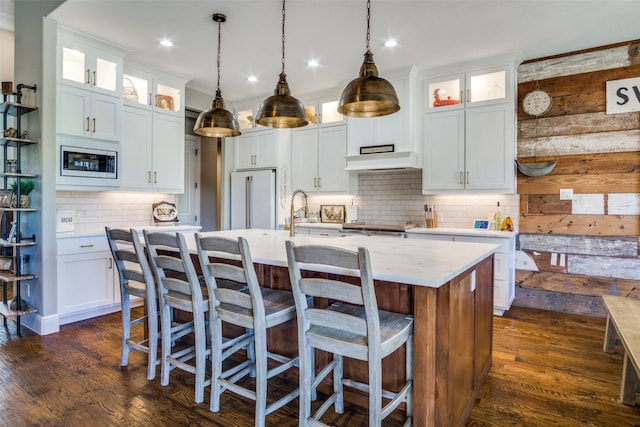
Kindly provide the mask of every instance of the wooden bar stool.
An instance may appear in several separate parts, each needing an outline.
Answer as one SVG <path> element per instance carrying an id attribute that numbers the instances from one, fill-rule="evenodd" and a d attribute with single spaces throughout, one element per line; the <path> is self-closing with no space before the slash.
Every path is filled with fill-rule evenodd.
<path id="1" fill-rule="evenodd" d="M 128 230 L 105 227 L 107 239 L 110 247 L 113 259 L 118 271 L 120 287 L 122 324 L 122 343 L 121 366 L 127 366 L 129 353 L 135 350 L 141 351 L 148 354 L 147 368 L 147 380 L 154 380 L 156 372 L 156 367 L 160 362 L 158 355 L 158 342 L 159 338 L 158 325 L 158 305 L 155 281 L 142 245 L 136 232 L 132 229 Z M 130 295 L 145 299 L 146 314 L 132 320 Z M 146 321 L 148 338 L 141 341 L 131 340 L 131 328 Z"/>
<path id="2" fill-rule="evenodd" d="M 298 365 L 298 359 L 275 354 L 267 350 L 267 330 L 295 318 L 296 312 L 292 292 L 261 287 L 257 278 L 247 241 L 241 237 L 236 240 L 219 237 L 205 237 L 196 233 L 196 244 L 203 273 L 209 289 L 213 305 L 210 316 L 213 350 L 210 410 L 216 412 L 220 410 L 220 396 L 223 391 L 228 390 L 256 401 L 255 426 L 264 427 L 266 416 L 290 402 L 299 395 L 299 387 L 272 403 L 267 403 L 267 391 L 268 379 Z M 222 322 L 239 326 L 248 332 L 228 342 L 222 336 Z M 242 348 L 247 349 L 247 358 L 244 362 L 223 370 L 222 362 Z M 245 387 L 237 383 L 248 375 L 255 376 L 255 389 Z M 228 282 L 246 285 L 247 289 L 237 290 L 221 287 Z M 277 364 L 268 370 L 268 359 L 274 360 Z M 228 263 L 229 255 L 239 261 L 232 265 Z"/>
<path id="3" fill-rule="evenodd" d="M 195 403 L 201 403 L 204 399 L 204 389 L 210 382 L 205 378 L 206 358 L 210 356 L 205 315 L 209 310 L 209 299 L 205 288 L 203 292 L 183 235 L 179 233 L 151 232 L 144 230 L 143 232 L 149 259 L 157 280 L 161 323 L 161 386 L 169 385 L 169 372 L 177 367 L 195 375 Z M 174 345 L 177 340 L 191 333 L 193 337 L 193 345 Z M 190 316 L 174 316 L 176 309 L 192 314 Z"/>
<path id="4" fill-rule="evenodd" d="M 343 413 L 343 385 L 369 393 L 369 427 L 380 426 L 382 421 L 402 402 L 406 403 L 407 419 L 404 426 L 411 425 L 413 410 L 413 320 L 411 316 L 378 310 L 368 249 L 360 247 L 357 252 L 343 249 L 316 245 L 296 246 L 293 241 L 287 240 L 286 247 L 290 278 L 297 308 L 300 363 L 300 397 L 299 426 L 310 426 L 325 425 L 319 419 L 333 404 L 337 413 Z M 398 393 L 382 389 L 382 375 L 381 360 L 402 346 L 406 344 L 406 383 Z M 360 274 L 359 285 L 325 278 L 301 278 L 301 264 L 316 264 L 352 270 Z M 368 384 L 343 378 L 343 356 L 368 362 Z M 318 384 L 333 371 L 333 393 L 312 416 L 311 411 L 311 401 Z M 316 375 L 312 356 L 315 349 L 333 353 L 333 361 Z M 309 297 L 326 298 L 334 302 L 326 308 L 314 307 L 307 302 Z M 383 398 L 389 401 L 383 406 Z"/>

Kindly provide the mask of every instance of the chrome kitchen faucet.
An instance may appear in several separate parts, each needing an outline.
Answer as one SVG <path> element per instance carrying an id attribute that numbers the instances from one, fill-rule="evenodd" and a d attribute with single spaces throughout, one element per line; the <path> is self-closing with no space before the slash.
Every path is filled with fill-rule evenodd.
<path id="1" fill-rule="evenodd" d="M 290 237 L 295 236 L 294 219 L 294 200 L 296 195 L 300 193 L 304 196 L 304 200 L 305 204 L 303 208 L 304 210 L 304 217 L 307 218 L 308 216 L 308 206 L 307 201 L 308 195 L 303 189 L 297 189 L 293 191 L 291 199 L 290 216 Z"/>

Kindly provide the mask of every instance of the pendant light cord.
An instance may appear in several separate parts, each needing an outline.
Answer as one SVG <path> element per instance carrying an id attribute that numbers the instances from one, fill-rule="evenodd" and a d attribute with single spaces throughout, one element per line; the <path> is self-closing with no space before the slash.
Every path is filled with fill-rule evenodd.
<path id="1" fill-rule="evenodd" d="M 221 57 L 221 48 L 220 50 L 221 42 L 221 21 L 219 21 L 218 24 L 218 39 L 217 60 L 217 91 L 221 90 L 220 89 L 220 79 Z"/>
<path id="2" fill-rule="evenodd" d="M 370 53 L 370 0 L 367 0 L 367 23 L 366 42 L 366 51 Z"/>
<path id="3" fill-rule="evenodd" d="M 285 0 L 283 0 L 282 5 L 282 37 L 281 41 L 282 45 L 281 52 L 281 64 L 282 68 L 281 71 L 283 75 L 285 72 Z"/>

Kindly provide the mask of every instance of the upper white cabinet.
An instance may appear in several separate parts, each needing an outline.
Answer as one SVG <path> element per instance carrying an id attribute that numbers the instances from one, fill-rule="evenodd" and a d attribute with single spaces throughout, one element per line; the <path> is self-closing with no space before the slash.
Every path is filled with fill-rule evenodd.
<path id="1" fill-rule="evenodd" d="M 130 104 L 151 109 L 158 111 L 173 113 L 177 115 L 184 114 L 184 89 L 186 78 L 178 78 L 144 66 L 126 62 L 122 81 L 122 96 L 125 106 Z"/>
<path id="2" fill-rule="evenodd" d="M 124 51 L 111 45 L 64 28 L 59 28 L 57 60 L 57 133 L 69 135 L 107 140 L 119 140 L 119 126 L 121 118 L 121 104 L 120 95 L 122 88 L 122 76 Z"/>
<path id="3" fill-rule="evenodd" d="M 515 193 L 515 102 L 513 96 L 513 66 L 509 65 L 475 72 L 463 73 L 456 76 L 425 80 L 423 86 L 424 111 L 423 118 L 423 194 L 466 192 Z"/>
<path id="4" fill-rule="evenodd" d="M 59 28 L 57 71 L 58 82 L 118 97 L 121 92 L 122 86 L 123 59 L 126 53 L 124 50 L 65 28 Z"/>
<path id="5" fill-rule="evenodd" d="M 241 135 L 232 139 L 234 145 L 235 161 L 235 170 L 265 168 L 275 168 L 278 164 L 278 148 L 279 130 L 268 127 L 251 129 L 247 129 L 243 130 Z"/>
<path id="6" fill-rule="evenodd" d="M 169 75 L 152 67 L 126 62 L 123 80 L 122 108 L 123 112 L 121 148 L 121 168 L 122 172 L 121 189 L 129 191 L 159 191 L 171 193 L 182 193 L 184 189 L 184 128 L 185 124 L 183 102 L 183 94 L 187 79 L 179 76 Z"/>
<path id="7" fill-rule="evenodd" d="M 292 135 L 291 165 L 292 181 L 292 189 L 302 189 L 308 192 L 320 191 L 325 192 L 342 193 L 347 191 L 348 176 L 345 170 L 346 162 L 347 131 L 345 123 L 331 126 L 323 126 L 313 125 L 293 130 Z"/>
<path id="8" fill-rule="evenodd" d="M 88 90 L 62 84 L 59 84 L 57 94 L 57 121 L 56 132 L 62 134 L 116 141 L 120 138 L 119 130 L 121 118 L 122 102 L 118 97 L 96 93 L 92 93 Z"/>
<path id="9" fill-rule="evenodd" d="M 166 113 L 157 113 L 150 110 L 128 105 L 124 105 L 123 110 L 123 133 L 121 147 L 121 189 L 129 191 L 159 191 L 173 193 L 182 193 L 184 189 L 184 118 Z"/>
<path id="10" fill-rule="evenodd" d="M 432 112 L 486 105 L 489 104 L 509 102 L 513 99 L 513 74 L 509 68 L 504 66 L 499 66 L 472 70 L 468 72 L 430 79 L 425 82 L 424 88 L 425 112 Z"/>
<path id="11" fill-rule="evenodd" d="M 419 167 L 418 158 L 419 148 L 417 144 L 414 119 L 415 109 L 415 90 L 416 70 L 414 66 L 406 69 L 390 73 L 380 74 L 393 85 L 399 100 L 401 109 L 397 112 L 386 116 L 371 118 L 347 118 L 348 126 L 348 162 L 347 169 L 355 170 L 360 169 L 369 169 L 372 165 L 371 160 L 379 160 L 374 166 L 379 167 Z M 374 146 L 388 146 L 389 152 L 382 155 L 378 154 L 367 154 L 368 148 Z"/>
<path id="12" fill-rule="evenodd" d="M 293 129 L 291 133 L 292 142 L 291 155 L 291 176 L 293 189 L 302 189 L 308 192 L 322 192 L 343 193 L 347 191 L 348 176 L 346 171 L 347 133 L 346 117 L 337 112 L 340 93 L 338 89 L 301 98 L 309 120 L 309 126 Z"/>

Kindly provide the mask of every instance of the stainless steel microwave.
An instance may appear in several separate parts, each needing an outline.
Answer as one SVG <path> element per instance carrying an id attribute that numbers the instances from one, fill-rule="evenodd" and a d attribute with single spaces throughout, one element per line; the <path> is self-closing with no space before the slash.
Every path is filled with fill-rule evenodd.
<path id="1" fill-rule="evenodd" d="M 119 186 L 119 172 L 118 168 L 119 162 L 119 143 L 111 149 L 99 148 L 90 148 L 67 145 L 60 145 L 59 160 L 59 171 L 58 184 L 75 185 Z"/>

